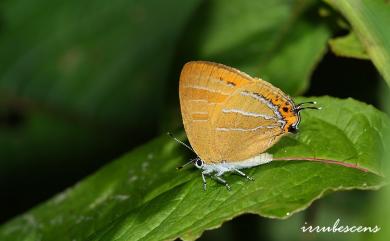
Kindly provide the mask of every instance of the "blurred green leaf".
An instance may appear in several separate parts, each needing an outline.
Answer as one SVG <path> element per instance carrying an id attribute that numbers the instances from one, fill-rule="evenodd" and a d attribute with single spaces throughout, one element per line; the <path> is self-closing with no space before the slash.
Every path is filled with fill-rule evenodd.
<path id="1" fill-rule="evenodd" d="M 65 1 L 39 0 L 32 2 L 24 0 L 1 1 L 0 52 L 0 176 L 22 176 L 23 168 L 28 172 L 30 167 L 35 168 L 35 176 L 47 168 L 64 171 L 64 164 L 76 170 L 75 165 L 83 165 L 94 158 L 97 163 L 122 151 L 129 142 L 141 141 L 155 132 L 162 107 L 166 78 L 170 68 L 177 39 L 190 16 L 201 0 L 179 1 L 169 1 L 149 0 L 143 1 L 125 0 L 82 2 L 75 0 Z"/>
<path id="2" fill-rule="evenodd" d="M 385 147 L 382 133 L 390 129 L 390 120 L 386 115 L 370 106 L 351 99 L 342 100 L 329 97 L 309 98 L 315 100 L 324 108 L 320 111 L 309 110 L 302 113 L 302 121 L 299 134 L 285 137 L 270 150 L 274 157 L 317 157 L 356 165 L 367 170 L 366 173 L 356 168 L 348 168 L 340 165 L 303 161 L 276 161 L 248 170 L 249 174 L 256 179 L 252 182 L 235 175 L 229 175 L 226 179 L 231 183 L 232 191 L 228 191 L 221 185 L 209 180 L 208 191 L 202 192 L 202 183 L 199 171 L 191 168 L 177 173 L 175 166 L 185 162 L 187 158 L 180 152 L 183 148 L 167 137 L 161 137 L 115 161 L 80 183 L 43 204 L 0 227 L 0 240 L 29 240 L 33 238 L 47 240 L 172 240 L 178 237 L 188 240 L 192 240 L 200 236 L 204 230 L 218 227 L 223 222 L 243 213 L 256 213 L 265 217 L 286 218 L 306 208 L 315 200 L 330 192 L 354 189 L 376 189 L 384 185 L 384 179 L 380 177 L 382 156 Z M 296 101 L 306 101 L 304 97 Z"/>
<path id="3" fill-rule="evenodd" d="M 140 1 L 116 0 L 108 2 L 100 0 L 89 3 L 81 3 L 75 0 L 65 2 L 61 1 L 38 0 L 33 4 L 25 0 L 2 2 L 3 23 L 0 39 L 0 90 L 16 97 L 24 97 L 40 103 L 47 103 L 65 112 L 120 126 L 153 121 L 153 117 L 159 113 L 159 105 L 162 99 L 165 79 L 173 56 L 176 40 L 189 17 L 200 1 L 196 0 L 186 1 L 163 1 L 154 0 Z"/>
<path id="4" fill-rule="evenodd" d="M 384 78 L 390 87 L 390 31 L 388 31 L 390 20 L 390 4 L 384 0 L 352 0 L 348 1 L 328 0 L 324 0 L 342 13 L 352 26 L 353 30 L 364 47 L 365 50 L 378 70 Z"/>
<path id="5" fill-rule="evenodd" d="M 390 236 L 390 218 L 389 220 L 390 212 L 390 206 L 388 205 L 390 201 L 390 186 L 388 185 L 384 188 L 376 195 L 376 199 L 371 203 L 370 208 L 370 215 L 368 215 L 368 220 L 372 223 L 378 224 L 382 230 L 374 237 L 369 237 L 366 234 L 366 239 L 369 238 L 374 241 L 387 241 Z M 384 91 L 383 92 L 384 88 L 382 88 L 381 99 L 384 110 L 385 109 L 386 113 L 390 114 L 390 91 Z M 387 177 L 390 177 L 390 162 L 389 164 L 390 156 L 390 148 L 385 148 L 385 158 L 386 162 L 383 166 L 383 171 Z M 385 141 L 386 147 L 390 147 L 390 130 L 386 131 L 388 132 L 383 132 L 384 137 Z"/>
<path id="6" fill-rule="evenodd" d="M 207 60 L 218 62 L 237 68 L 253 76 L 258 76 L 272 83 L 293 95 L 300 93 L 307 89 L 310 75 L 314 68 L 325 52 L 327 41 L 332 32 L 318 14 L 318 1 L 307 0 L 301 1 L 272 0 L 254 1 L 250 0 L 234 1 L 228 4 L 223 0 L 211 0 L 204 4 L 203 9 L 191 26 L 191 30 L 188 34 L 186 49 L 191 49 L 192 54 L 198 59 Z"/>
<path id="7" fill-rule="evenodd" d="M 350 32 L 349 34 L 345 36 L 339 37 L 329 40 L 329 44 L 331 49 L 336 55 L 344 57 L 349 57 L 361 59 L 370 59 L 354 32 Z"/>

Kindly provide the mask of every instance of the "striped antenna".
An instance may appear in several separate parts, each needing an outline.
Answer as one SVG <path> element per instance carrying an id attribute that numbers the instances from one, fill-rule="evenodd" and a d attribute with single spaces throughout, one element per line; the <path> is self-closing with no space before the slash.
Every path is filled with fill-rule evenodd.
<path id="1" fill-rule="evenodd" d="M 197 159 L 193 159 L 184 164 L 175 168 L 178 170 L 179 170 L 190 164 L 194 163 Z"/>
<path id="2" fill-rule="evenodd" d="M 184 146 L 191 151 L 196 154 L 195 152 L 190 146 L 176 138 L 172 133 L 168 132 L 167 131 L 167 135 L 171 137 L 173 139 L 180 144 Z M 176 168 L 178 170 L 179 170 L 188 165 L 189 164 L 193 163 L 198 159 L 193 159 L 195 160 L 190 160 L 190 161 Z"/>
<path id="3" fill-rule="evenodd" d="M 184 146 L 188 149 L 192 151 L 192 152 L 196 154 L 194 150 L 189 146 L 185 143 L 181 141 L 175 137 L 174 137 L 172 133 L 168 132 L 167 131 L 167 135 L 168 135 L 175 140 L 175 141 Z"/>
<path id="4" fill-rule="evenodd" d="M 303 106 L 306 104 L 310 104 L 314 105 L 318 103 L 314 101 L 307 101 L 309 102 L 304 102 L 300 103 L 297 105 L 295 110 L 299 112 L 300 111 L 304 109 L 312 109 L 319 110 L 323 109 L 321 107 L 311 106 Z"/>

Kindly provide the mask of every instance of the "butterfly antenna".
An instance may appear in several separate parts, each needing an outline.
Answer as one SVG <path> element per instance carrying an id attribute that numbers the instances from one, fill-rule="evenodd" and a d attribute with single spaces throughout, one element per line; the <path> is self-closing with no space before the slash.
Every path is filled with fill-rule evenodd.
<path id="1" fill-rule="evenodd" d="M 308 102 L 304 102 L 300 103 L 297 105 L 298 107 L 305 104 L 314 104 L 314 105 L 318 103 L 315 101 L 306 101 Z"/>
<path id="2" fill-rule="evenodd" d="M 321 107 L 311 106 L 303 106 L 306 104 L 312 104 L 314 105 L 318 103 L 314 101 L 309 101 L 307 102 L 300 103 L 296 106 L 296 110 L 299 111 L 303 110 L 304 109 L 312 109 L 319 110 L 323 109 Z"/>
<path id="3" fill-rule="evenodd" d="M 168 135 L 173 139 L 180 144 L 184 146 L 188 149 L 192 151 L 192 152 L 196 154 L 195 152 L 190 146 L 176 138 L 172 133 L 168 132 L 167 131 L 167 135 Z M 193 159 L 195 160 L 191 160 L 186 163 L 182 165 L 177 167 L 176 169 L 179 170 L 192 163 L 195 163 L 193 162 L 197 159 Z"/>
<path id="4" fill-rule="evenodd" d="M 195 152 L 190 146 L 176 138 L 177 137 L 173 136 L 173 134 L 169 132 L 167 132 L 167 136 L 168 135 L 173 139 L 180 144 L 184 146 L 191 151 L 196 154 Z"/>
<path id="5" fill-rule="evenodd" d="M 190 164 L 195 163 L 193 162 L 197 159 L 193 160 L 191 160 L 184 164 L 175 168 L 178 170 L 179 170 Z"/>
<path id="6" fill-rule="evenodd" d="M 299 108 L 299 110 L 306 109 L 311 109 L 320 110 L 323 108 L 319 107 L 310 106 L 308 107 L 303 107 Z"/>

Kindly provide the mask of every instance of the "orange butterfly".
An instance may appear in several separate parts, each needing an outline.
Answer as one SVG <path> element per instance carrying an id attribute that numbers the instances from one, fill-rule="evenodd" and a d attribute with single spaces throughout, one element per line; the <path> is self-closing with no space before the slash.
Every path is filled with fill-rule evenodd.
<path id="1" fill-rule="evenodd" d="M 221 64 L 203 61 L 194 61 L 188 63 L 183 67 L 180 78 L 179 91 L 181 111 L 185 130 L 193 150 L 199 157 L 192 161 L 197 168 L 201 169 L 204 188 L 206 190 L 206 182 L 205 175 L 210 175 L 214 173 L 213 177 L 230 189 L 229 185 L 221 176 L 224 172 L 232 171 L 250 179 L 247 175 L 243 173 L 240 169 L 256 166 L 272 161 L 272 155 L 264 152 L 273 145 L 284 135 L 290 132 L 295 133 L 300 122 L 300 111 L 305 108 L 320 109 L 312 106 L 303 107 L 303 103 L 295 105 L 292 99 L 278 88 L 263 80 L 252 77 L 236 69 Z M 316 102 L 305 102 L 314 104 Z"/>

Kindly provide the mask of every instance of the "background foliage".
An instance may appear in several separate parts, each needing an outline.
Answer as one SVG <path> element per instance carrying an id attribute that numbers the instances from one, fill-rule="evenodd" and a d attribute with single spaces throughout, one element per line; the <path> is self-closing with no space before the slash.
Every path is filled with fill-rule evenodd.
<path id="1" fill-rule="evenodd" d="M 276 163 L 249 171 L 256 177 L 255 183 L 247 183 L 237 177 L 229 176 L 234 191 L 229 193 L 211 181 L 208 193 L 199 192 L 200 186 L 199 173 L 191 169 L 178 174 L 173 167 L 191 157 L 166 137 L 161 137 L 123 156 L 125 152 L 167 131 L 181 128 L 177 99 L 177 84 L 181 66 L 188 60 L 201 59 L 225 63 L 271 82 L 291 95 L 353 97 L 385 111 L 390 80 L 390 32 L 386 29 L 390 18 L 390 5 L 384 0 L 318 1 L 254 0 L 232 1 L 219 0 L 205 1 L 114 0 L 109 2 L 97 0 L 92 2 L 7 0 L 0 3 L 0 179 L 1 191 L 0 221 L 5 222 L 0 228 L 0 240 L 84 240 L 171 239 L 177 237 L 192 239 L 199 237 L 204 230 L 220 226 L 222 222 L 247 212 L 276 217 L 292 217 L 284 221 L 270 220 L 253 215 L 245 215 L 235 219 L 216 231 L 205 233 L 202 238 L 231 240 L 250 231 L 253 239 L 266 238 L 274 240 L 286 237 L 303 238 L 299 229 L 306 220 L 314 224 L 331 225 L 338 217 L 348 224 L 373 226 L 377 224 L 383 228 L 380 234 L 369 238 L 386 239 L 388 220 L 381 217 L 383 204 L 389 197 L 387 189 L 377 192 L 358 191 L 328 195 L 303 213 L 291 214 L 308 206 L 321 193 L 354 188 L 375 190 L 385 182 L 377 175 L 386 173 L 388 117 L 371 107 L 353 100 L 340 100 L 328 97 L 317 98 L 325 110 L 318 113 L 306 112 L 299 136 L 285 138 L 271 150 L 276 155 L 322 156 L 359 164 L 370 173 L 313 163 Z M 7 221 L 75 183 L 106 163 L 111 163 L 73 187 L 11 221 Z M 365 238 L 370 234 L 348 234 L 351 240 Z M 316 238 L 327 240 L 333 234 L 315 234 Z M 274 182 L 285 178 L 287 173 L 293 173 L 278 186 Z M 297 185 L 292 190 L 288 183 L 306 183 L 311 185 Z M 359 59 L 342 59 L 334 55 Z M 309 178 L 315 169 L 318 173 Z"/>

